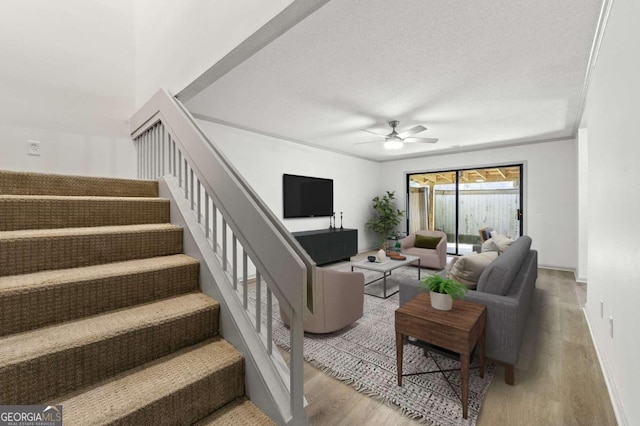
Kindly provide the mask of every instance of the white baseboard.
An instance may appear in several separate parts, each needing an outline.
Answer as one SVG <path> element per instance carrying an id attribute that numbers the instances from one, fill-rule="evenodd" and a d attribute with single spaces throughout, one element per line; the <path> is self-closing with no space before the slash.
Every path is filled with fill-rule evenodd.
<path id="1" fill-rule="evenodd" d="M 558 271 L 573 272 L 575 275 L 575 268 L 568 267 L 564 266 L 551 265 L 545 264 L 538 264 L 538 267 L 544 269 L 556 270 Z"/>
<path id="2" fill-rule="evenodd" d="M 589 315 L 587 310 L 583 307 L 583 312 L 598 359 L 605 382 L 616 419 L 618 425 L 623 426 L 628 426 L 629 424 L 624 413 L 624 411 L 609 369 L 606 361 L 602 354 L 592 328 Z"/>
<path id="3" fill-rule="evenodd" d="M 366 248 L 368 249 L 360 250 L 359 249 L 358 254 L 362 254 L 370 251 L 377 250 L 375 251 L 379 250 L 379 248 L 375 249 L 377 248 Z"/>

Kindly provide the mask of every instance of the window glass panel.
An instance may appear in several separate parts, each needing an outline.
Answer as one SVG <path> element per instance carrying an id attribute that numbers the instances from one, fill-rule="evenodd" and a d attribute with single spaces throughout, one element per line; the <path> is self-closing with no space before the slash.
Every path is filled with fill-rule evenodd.
<path id="1" fill-rule="evenodd" d="M 522 226 L 521 221 L 522 165 L 412 174 L 408 176 L 409 195 L 408 218 L 408 233 L 414 232 L 420 229 L 435 229 L 444 231 L 447 235 L 449 254 L 464 254 L 472 251 L 473 245 L 482 243 L 479 230 L 486 228 L 490 228 L 501 234 L 514 238 L 521 235 Z"/>

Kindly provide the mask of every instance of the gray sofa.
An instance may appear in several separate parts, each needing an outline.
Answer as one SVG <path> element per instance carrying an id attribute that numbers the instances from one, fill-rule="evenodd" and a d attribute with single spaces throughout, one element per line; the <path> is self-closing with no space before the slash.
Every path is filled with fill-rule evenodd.
<path id="1" fill-rule="evenodd" d="M 487 357 L 505 366 L 505 383 L 512 385 L 515 381 L 515 374 L 514 367 L 518 361 L 519 353 L 526 321 L 528 315 L 537 276 L 537 251 L 530 249 L 531 243 L 531 237 L 523 236 L 518 239 L 494 261 L 485 268 L 480 276 L 476 290 L 470 290 L 464 300 L 483 304 L 487 306 L 486 353 Z M 400 305 L 405 304 L 419 293 L 428 290 L 411 283 L 400 283 Z"/>

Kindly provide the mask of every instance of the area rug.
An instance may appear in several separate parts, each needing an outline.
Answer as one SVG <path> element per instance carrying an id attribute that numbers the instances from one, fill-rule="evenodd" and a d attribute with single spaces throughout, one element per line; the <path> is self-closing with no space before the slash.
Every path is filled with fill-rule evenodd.
<path id="1" fill-rule="evenodd" d="M 352 386 L 357 390 L 386 403 L 400 408 L 405 415 L 430 425 L 475 425 L 482 402 L 495 373 L 495 366 L 489 362 L 481 379 L 477 369 L 470 370 L 469 389 L 468 418 L 463 420 L 461 403 L 457 395 L 461 395 L 459 371 L 447 372 L 452 388 L 440 372 L 404 377 L 402 386 L 397 386 L 396 352 L 394 322 L 394 313 L 398 306 L 398 294 L 387 299 L 365 296 L 363 317 L 347 328 L 330 334 L 320 335 L 304 333 L 304 357 L 306 361 L 326 373 Z M 404 347 L 403 373 L 407 374 L 435 370 L 437 366 L 431 357 L 425 357 L 422 348 L 409 344 Z M 277 302 L 274 302 L 273 335 L 274 343 L 289 351 L 289 331 L 280 319 Z M 449 358 L 433 355 L 442 369 L 458 368 L 459 363 Z M 263 314 L 267 312 L 265 301 L 267 297 L 262 297 Z M 250 300 L 255 303 L 255 292 L 249 294 Z"/>

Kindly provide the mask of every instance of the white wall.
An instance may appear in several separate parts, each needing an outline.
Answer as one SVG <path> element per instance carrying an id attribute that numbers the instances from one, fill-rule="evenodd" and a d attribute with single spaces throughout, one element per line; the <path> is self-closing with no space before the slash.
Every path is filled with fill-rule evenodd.
<path id="1" fill-rule="evenodd" d="M 589 193 L 588 292 L 586 310 L 591 329 L 608 378 L 620 424 L 640 425 L 640 370 L 637 365 L 640 358 L 640 341 L 637 330 L 640 319 L 640 290 L 638 270 L 640 255 L 640 221 L 637 216 L 640 206 L 640 143 L 638 121 L 640 109 L 640 11 L 637 0 L 615 0 L 605 31 L 587 99 Z M 609 333 L 609 315 L 615 320 L 613 338 Z M 604 319 L 600 315 L 600 300 L 604 301 Z"/>
<path id="2" fill-rule="evenodd" d="M 372 214 L 371 199 L 387 190 L 395 191 L 399 208 L 405 209 L 405 176 L 407 172 L 428 171 L 499 164 L 525 163 L 525 233 L 532 237 L 534 249 L 539 250 L 539 265 L 575 270 L 577 263 L 577 169 L 574 140 L 553 142 L 458 154 L 435 156 L 381 163 L 357 159 L 201 120 L 199 124 L 212 141 L 216 143 L 270 207 L 278 217 L 282 218 L 282 173 L 306 175 L 334 179 L 335 210 L 345 212 L 344 227 L 359 228 L 359 251 L 375 246 L 375 235 L 365 229 L 364 224 Z M 326 218 L 309 219 L 282 219 L 285 226 L 292 231 L 326 228 L 328 224 Z"/>
<path id="3" fill-rule="evenodd" d="M 222 0 L 212 1 L 190 0 L 135 0 L 135 47 L 136 103 L 138 107 L 148 100 L 159 88 L 164 88 L 174 95 L 183 89 L 214 64 L 290 4 L 294 0 Z"/>
<path id="4" fill-rule="evenodd" d="M 284 173 L 334 179 L 334 208 L 337 212 L 344 211 L 344 228 L 358 228 L 358 248 L 360 252 L 375 246 L 376 235 L 365 229 L 365 223 L 373 214 L 371 207 L 371 200 L 380 193 L 379 176 L 381 167 L 379 163 L 334 153 L 205 121 L 199 120 L 199 124 L 212 142 L 216 144 L 259 195 L 290 231 L 298 231 L 329 228 L 329 218 L 309 218 L 283 219 L 282 177 Z M 341 226 L 338 214 L 337 225 Z"/>
<path id="5" fill-rule="evenodd" d="M 128 135 L 128 120 L 134 109 L 134 85 L 133 4 L 128 0 L 56 0 L 22 0 L 2 3 L 0 14 L 0 94 L 0 169 L 112 176 L 132 176 L 135 172 L 134 147 Z M 41 157 L 27 156 L 26 140 L 41 141 Z"/>
<path id="6" fill-rule="evenodd" d="M 411 172 L 438 171 L 463 168 L 524 163 L 524 233 L 533 239 L 532 248 L 539 251 L 539 265 L 570 270 L 575 270 L 577 263 L 577 185 L 576 181 L 577 175 L 574 140 L 559 141 L 471 152 L 401 160 L 383 163 L 381 176 L 382 190 L 394 190 L 401 201 L 402 208 L 406 210 L 406 173 Z"/>
<path id="7" fill-rule="evenodd" d="M 588 132 L 586 128 L 579 129 L 576 147 L 576 154 L 578 161 L 578 239 L 577 243 L 578 253 L 578 264 L 576 272 L 576 279 L 580 282 L 587 282 L 588 272 L 588 190 Z"/>

